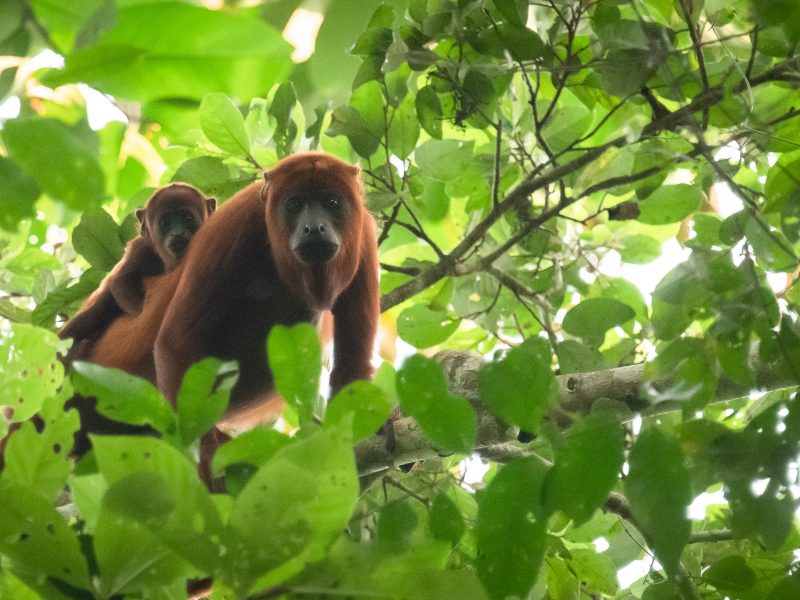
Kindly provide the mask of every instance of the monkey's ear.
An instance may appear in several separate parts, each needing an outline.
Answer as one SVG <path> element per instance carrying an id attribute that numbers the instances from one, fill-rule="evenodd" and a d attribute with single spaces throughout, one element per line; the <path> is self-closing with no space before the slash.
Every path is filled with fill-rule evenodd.
<path id="1" fill-rule="evenodd" d="M 270 176 L 269 171 L 265 170 L 263 173 L 264 183 L 260 191 L 259 196 L 262 203 L 266 203 L 266 195 L 267 191 L 270 181 Z"/>
<path id="2" fill-rule="evenodd" d="M 361 171 L 359 163 L 354 165 L 350 165 L 349 168 L 350 172 L 355 176 L 359 175 L 360 171 Z"/>
<path id="3" fill-rule="evenodd" d="M 214 198 L 208 198 L 206 199 L 207 209 L 209 213 L 209 214 L 213 214 L 215 212 L 217 205 L 217 200 Z"/>

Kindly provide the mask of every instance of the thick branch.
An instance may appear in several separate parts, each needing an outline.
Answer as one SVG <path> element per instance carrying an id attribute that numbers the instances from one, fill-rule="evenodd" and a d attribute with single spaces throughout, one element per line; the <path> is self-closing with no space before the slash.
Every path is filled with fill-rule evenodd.
<path id="1" fill-rule="evenodd" d="M 651 406 L 641 392 L 644 364 L 639 364 L 594 372 L 557 376 L 559 409 L 549 416 L 557 423 L 567 425 L 566 414 L 587 414 L 598 399 L 626 405 L 631 412 L 649 415 L 681 410 L 681 402 L 662 402 Z M 479 402 L 477 374 L 484 361 L 479 355 L 461 351 L 442 351 L 435 356 L 447 376 L 451 393 L 465 397 L 473 404 L 478 420 L 478 439 L 475 450 L 490 457 L 517 456 L 505 443 L 516 439 L 517 430 L 502 423 Z M 388 451 L 383 436 L 375 436 L 359 444 L 355 450 L 359 473 L 363 475 L 393 466 L 445 454 L 432 447 L 413 419 L 403 418 L 394 423 L 395 446 L 393 452 Z M 774 365 L 760 365 L 757 369 L 757 380 L 762 391 L 772 391 L 798 386 L 798 381 L 778 371 Z M 748 396 L 751 390 L 724 378 L 719 381 L 714 403 Z M 649 383 L 657 390 L 667 390 L 672 383 L 669 378 Z"/>

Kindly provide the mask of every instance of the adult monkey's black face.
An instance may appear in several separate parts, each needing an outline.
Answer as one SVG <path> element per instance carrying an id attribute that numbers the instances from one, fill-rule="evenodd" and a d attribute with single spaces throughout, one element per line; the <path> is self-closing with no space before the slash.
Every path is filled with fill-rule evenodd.
<path id="1" fill-rule="evenodd" d="M 340 233 L 345 217 L 346 205 L 333 193 L 321 190 L 310 190 L 288 196 L 284 204 L 283 215 L 290 233 L 290 245 L 293 253 L 304 263 L 310 265 L 321 265 L 332 259 L 338 251 L 341 243 Z"/>

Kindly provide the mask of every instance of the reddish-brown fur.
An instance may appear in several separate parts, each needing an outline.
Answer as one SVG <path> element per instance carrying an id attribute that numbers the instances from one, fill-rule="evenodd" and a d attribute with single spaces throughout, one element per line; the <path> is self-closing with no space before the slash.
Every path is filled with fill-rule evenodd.
<path id="1" fill-rule="evenodd" d="M 158 220 L 166 213 L 184 210 L 191 219 L 190 227 L 182 227 L 181 236 L 187 240 L 200 227 L 215 210 L 216 201 L 205 197 L 191 185 L 175 183 L 161 188 L 152 195 L 145 208 L 137 210 L 137 216 L 141 222 L 140 235 L 129 243 L 121 260 L 77 313 L 66 324 L 58 334 L 62 339 L 74 338 L 74 345 L 69 359 L 85 356 L 88 352 L 87 344 L 100 337 L 113 320 L 125 313 L 138 314 L 141 310 L 144 297 L 144 279 L 173 270 L 185 254 L 185 246 L 180 248 L 170 247 L 171 239 L 166 239 Z"/>

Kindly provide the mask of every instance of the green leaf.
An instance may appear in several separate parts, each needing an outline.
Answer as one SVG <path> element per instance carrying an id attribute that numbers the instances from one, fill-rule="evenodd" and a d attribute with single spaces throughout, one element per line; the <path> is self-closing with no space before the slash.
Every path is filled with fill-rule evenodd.
<path id="1" fill-rule="evenodd" d="M 64 395 L 72 395 L 67 385 L 66 390 L 58 397 L 49 398 L 37 415 L 43 420 L 43 428 L 40 433 L 32 421 L 26 421 L 19 430 L 10 436 L 3 451 L 5 465 L 2 472 L 3 477 L 17 482 L 39 492 L 54 503 L 63 489 L 71 470 L 72 463 L 68 458 L 68 454 L 73 444 L 73 434 L 78 430 L 80 423 L 77 411 L 64 412 Z"/>
<path id="2" fill-rule="evenodd" d="M 605 360 L 600 352 L 577 341 L 573 340 L 566 340 L 557 345 L 556 352 L 558 359 L 561 374 L 579 373 L 597 371 L 609 368 L 609 364 Z"/>
<path id="3" fill-rule="evenodd" d="M 38 303 L 32 314 L 31 323 L 43 327 L 49 327 L 55 322 L 57 314 L 69 314 L 74 312 L 76 303 L 81 302 L 98 287 L 106 275 L 105 271 L 92 267 L 83 272 L 78 282 L 70 285 L 71 281 L 66 281 L 51 291 L 44 300 Z"/>
<path id="4" fill-rule="evenodd" d="M 509 22 L 518 25 L 524 25 L 527 20 L 528 4 L 525 0 L 491 0 L 498 12 Z"/>
<path id="5" fill-rule="evenodd" d="M 428 140 L 415 149 L 415 157 L 417 164 L 424 174 L 431 179 L 442 181 L 450 181 L 461 176 L 472 162 L 473 142 L 462 142 L 455 140 Z"/>
<path id="6" fill-rule="evenodd" d="M 209 140 L 219 148 L 233 156 L 246 157 L 250 155 L 250 141 L 246 130 L 243 116 L 228 96 L 222 93 L 212 93 L 205 96 L 200 104 L 199 113 L 200 122 L 203 132 Z"/>
<path id="7" fill-rule="evenodd" d="M 652 225 L 662 225 L 681 221 L 698 209 L 702 200 L 702 192 L 696 187 L 685 184 L 676 184 L 678 185 L 663 186 L 654 191 L 648 198 L 639 202 L 640 214 L 637 221 Z"/>
<path id="8" fill-rule="evenodd" d="M 397 322 L 397 328 L 400 338 L 417 348 L 426 348 L 444 342 L 457 330 L 460 323 L 460 319 L 451 318 L 446 312 L 432 309 L 425 305 L 417 304 L 404 310 L 399 316 Z"/>
<path id="9" fill-rule="evenodd" d="M 608 93 L 621 98 L 637 92 L 653 73 L 657 64 L 654 64 L 652 53 L 646 50 L 631 48 L 609 50 L 597 68 L 602 86 Z"/>
<path id="10" fill-rule="evenodd" d="M 520 346 L 512 349 L 503 357 L 495 356 L 494 362 L 484 365 L 478 373 L 479 388 L 481 401 L 495 414 L 508 424 L 516 425 L 528 432 L 537 432 L 542 418 L 557 395 L 557 384 L 550 366 L 551 359 L 549 353 L 537 345 L 539 341 L 532 337 Z"/>
<path id="11" fill-rule="evenodd" d="M 448 394 L 446 379 L 439 365 L 432 360 L 421 355 L 415 354 L 408 358 L 397 373 L 396 384 L 402 411 L 416 420 L 425 435 L 436 445 L 454 452 L 468 453 L 474 448 L 477 432 L 476 418 L 473 409 L 466 399 Z"/>
<path id="12" fill-rule="evenodd" d="M 555 444 L 555 457 L 554 466 L 549 473 L 545 490 L 546 504 L 550 510 L 560 510 L 579 525 L 590 519 L 596 509 L 600 508 L 616 481 L 624 460 L 623 446 L 624 432 L 612 414 L 600 412 L 581 417 Z"/>
<path id="13" fill-rule="evenodd" d="M 56 510 L 45 496 L 19 483 L 3 477 L 0 481 L 0 530 L 0 553 L 20 572 L 32 572 L 40 576 L 49 576 L 81 589 L 90 589 L 89 570 L 82 554 L 77 537 L 68 523 Z"/>
<path id="14" fill-rule="evenodd" d="M 86 135 L 77 128 L 70 128 L 58 120 L 41 118 L 19 118 L 6 120 L 3 131 L 3 140 L 11 158 L 30 175 L 44 192 L 75 210 L 83 211 L 98 206 L 104 196 L 105 182 L 103 172 L 97 160 L 96 134 Z"/>
<path id="15" fill-rule="evenodd" d="M 631 264 L 647 264 L 657 259 L 661 254 L 661 243 L 657 240 L 649 236 L 643 235 L 631 235 L 623 238 L 619 241 L 622 245 L 618 250 L 620 254 L 622 261 Z"/>
<path id="16" fill-rule="evenodd" d="M 733 554 L 725 557 L 717 561 L 708 568 L 704 573 L 705 580 L 719 590 L 725 592 L 731 593 L 735 595 L 750 589 L 755 585 L 757 578 L 756 574 L 747 564 L 743 556 Z"/>
<path id="17" fill-rule="evenodd" d="M 107 272 L 111 271 L 123 256 L 125 245 L 119 234 L 119 227 L 108 213 L 102 209 L 95 209 L 84 213 L 79 224 L 73 230 L 72 241 L 76 251 L 82 256 L 93 266 Z"/>
<path id="18" fill-rule="evenodd" d="M 276 452 L 291 442 L 291 438 L 275 430 L 257 428 L 245 432 L 219 447 L 213 456 L 212 467 L 212 473 L 215 477 L 222 475 L 225 468 L 240 463 L 246 463 L 259 467 L 267 463 Z"/>
<path id="19" fill-rule="evenodd" d="M 226 411 L 231 390 L 236 381 L 236 368 L 232 365 L 223 363 L 216 358 L 210 357 L 191 365 L 185 375 L 178 394 L 177 407 L 178 429 L 182 441 L 186 446 L 208 432 Z"/>
<path id="20" fill-rule="evenodd" d="M 440 493 L 434 499 L 431 506 L 430 515 L 430 530 L 434 537 L 450 541 L 453 544 L 457 544 L 462 537 L 466 529 L 462 515 L 453 501 L 445 493 Z"/>
<path id="21" fill-rule="evenodd" d="M 361 116 L 358 110 L 349 106 L 343 106 L 334 110 L 331 116 L 331 123 L 325 134 L 332 136 L 345 135 L 355 151 L 364 158 L 368 158 L 374 154 L 379 146 L 381 137 L 375 135 Z"/>
<path id="22" fill-rule="evenodd" d="M 391 121 L 388 134 L 388 142 L 390 151 L 399 158 L 403 159 L 407 158 L 414 149 L 418 140 L 420 131 L 420 124 L 417 118 L 415 106 L 415 99 L 411 96 L 407 96 L 391 114 Z"/>
<path id="23" fill-rule="evenodd" d="M 9 0 L 0 5 L 0 42 L 7 40 L 10 37 L 19 29 L 23 22 L 24 10 L 24 5 L 22 0 Z"/>
<path id="24" fill-rule="evenodd" d="M 527 597 L 536 579 L 544 554 L 546 543 L 547 514 L 540 500 L 547 469 L 537 457 L 531 457 L 512 461 L 500 468 L 480 500 L 476 531 L 479 552 L 477 562 L 478 575 L 492 599 L 501 600 L 508 596 Z"/>
<path id="25" fill-rule="evenodd" d="M 271 329 L 267 345 L 269 364 L 275 383 L 275 389 L 298 414 L 302 420 L 312 420 L 314 408 L 318 398 L 322 356 L 319 339 L 316 329 L 308 323 L 302 323 L 290 327 L 276 326 Z"/>
<path id="26" fill-rule="evenodd" d="M 213 572 L 218 568 L 220 555 L 217 543 L 224 543 L 222 524 L 217 509 L 204 485 L 198 478 L 196 466 L 179 450 L 160 439 L 143 436 L 103 436 L 93 436 L 93 447 L 99 469 L 111 489 L 117 484 L 126 480 L 103 508 L 135 521 L 156 535 L 159 541 L 203 573 Z M 149 485 L 137 487 L 136 482 L 149 481 Z M 130 494 L 132 489 L 139 489 L 135 496 Z M 103 524 L 98 522 L 98 528 L 102 531 Z"/>
<path id="27" fill-rule="evenodd" d="M 292 443 L 278 451 L 251 479 L 236 499 L 230 513 L 230 531 L 235 540 L 223 560 L 227 567 L 223 581 L 237 590 L 239 598 L 246 596 L 258 574 L 267 574 L 259 579 L 259 588 L 274 585 L 302 570 L 305 563 L 320 560 L 331 541 L 348 523 L 358 495 L 358 483 L 350 436 L 351 424 L 345 421 L 338 426 L 330 426 L 301 441 Z"/>
<path id="28" fill-rule="evenodd" d="M 166 519 L 175 506 L 169 489 L 163 477 L 155 473 L 134 473 L 118 481 L 109 488 L 103 499 L 93 540 L 93 550 L 100 573 L 98 581 L 102 596 L 109 597 L 121 592 L 133 593 L 139 592 L 146 596 L 161 597 L 169 587 L 176 587 L 185 593 L 185 579 L 203 575 L 170 550 L 164 543 L 156 530 Z"/>
<path id="29" fill-rule="evenodd" d="M 190 159 L 180 165 L 173 176 L 172 181 L 189 183 L 211 197 L 228 198 L 241 189 L 254 181 L 255 175 L 230 167 L 217 157 L 204 156 Z"/>
<path id="30" fill-rule="evenodd" d="M 546 46 L 538 34 L 523 25 L 518 25 L 510 23 L 500 23 L 493 29 L 494 33 L 515 61 L 530 61 L 535 60 L 544 56 L 546 52 Z"/>
<path id="31" fill-rule="evenodd" d="M 80 4 L 71 4 L 56 3 L 46 0 L 31 0 L 30 4 L 38 21 L 44 26 L 61 51 L 69 50 L 74 44 L 79 33 L 91 19 L 95 13 L 101 9 L 106 0 L 82 0 Z"/>
<path id="32" fill-rule="evenodd" d="M 767 598 L 767 600 L 793 600 L 800 595 L 800 576 L 796 572 L 787 576 L 778 583 L 773 589 Z"/>
<path id="33" fill-rule="evenodd" d="M 352 415 L 353 431 L 353 439 L 355 443 L 374 435 L 385 422 L 389 415 L 392 407 L 389 399 L 380 387 L 370 382 L 364 381 L 354 381 L 340 390 L 328 405 L 325 416 L 325 424 L 340 424 L 348 415 Z"/>
<path id="34" fill-rule="evenodd" d="M 63 353 L 70 343 L 59 340 L 54 333 L 28 324 L 12 324 L 5 323 L 0 334 L 0 355 L 3 359 L 0 363 L 0 379 L 3 383 L 0 387 L 0 405 L 12 421 L 20 422 L 28 419 L 36 413 L 47 399 L 55 396 L 64 379 L 64 367 L 57 359 L 57 352 Z"/>
<path id="35" fill-rule="evenodd" d="M 297 103 L 297 95 L 292 81 L 287 81 L 280 84 L 273 95 L 271 103 L 269 107 L 269 114 L 276 118 L 278 130 L 286 130 L 289 125 L 292 113 Z"/>
<path id="36" fill-rule="evenodd" d="M 765 270 L 778 272 L 791 271 L 796 268 L 798 260 L 791 245 L 781 232 L 772 229 L 762 221 L 752 218 L 747 221 L 745 232 L 748 241 L 752 246 L 757 258 Z"/>
<path id="37" fill-rule="evenodd" d="M 591 591 L 598 595 L 605 595 L 612 596 L 618 591 L 617 572 L 618 568 L 610 558 L 604 554 L 600 554 L 592 550 L 579 548 L 571 550 L 569 563 L 572 571 L 577 575 L 581 587 Z"/>
<path id="38" fill-rule="evenodd" d="M 175 415 L 170 405 L 150 382 L 117 369 L 113 369 L 81 361 L 73 363 L 70 376 L 76 393 L 97 399 L 97 411 L 114 420 L 134 425 L 150 425 L 162 433 L 174 432 L 175 428 Z"/>
<path id="39" fill-rule="evenodd" d="M 565 316 L 562 324 L 564 331 L 578 337 L 595 339 L 602 338 L 607 330 L 624 323 L 635 317 L 635 313 L 632 308 L 621 302 L 607 298 L 592 298 L 581 301 L 578 305 L 571 308 Z"/>
<path id="40" fill-rule="evenodd" d="M 35 180 L 29 176 L 12 161 L 5 157 L 0 156 L 0 181 L 4 182 L 0 188 L 0 227 L 8 231 L 14 231 L 20 220 L 35 217 L 34 205 L 40 194 L 40 190 Z"/>
<path id="41" fill-rule="evenodd" d="M 691 528 L 686 512 L 692 498 L 688 471 L 678 441 L 660 429 L 648 428 L 643 431 L 630 452 L 629 462 L 630 468 L 625 484 L 625 495 L 630 503 L 632 514 L 650 540 L 656 557 L 670 574 L 676 569 L 682 551 L 689 538 Z"/>
<path id="42" fill-rule="evenodd" d="M 276 83 L 285 79 L 292 65 L 290 60 L 291 46 L 282 39 L 279 32 L 262 20 L 229 11 L 207 9 L 180 2 L 160 2 L 155 4 L 143 3 L 124 6 L 119 9 L 116 26 L 101 36 L 96 44 L 66 56 L 66 65 L 62 71 L 51 71 L 42 78 L 46 85 L 55 86 L 80 81 L 117 97 L 133 99 L 145 103 L 158 98 L 188 98 L 200 100 L 209 92 L 222 92 L 243 102 L 263 93 Z"/>
<path id="43" fill-rule="evenodd" d="M 418 91 L 415 101 L 418 120 L 423 129 L 431 136 L 436 139 L 442 139 L 442 124 L 443 116 L 442 107 L 438 95 L 432 86 L 427 85 Z"/>

